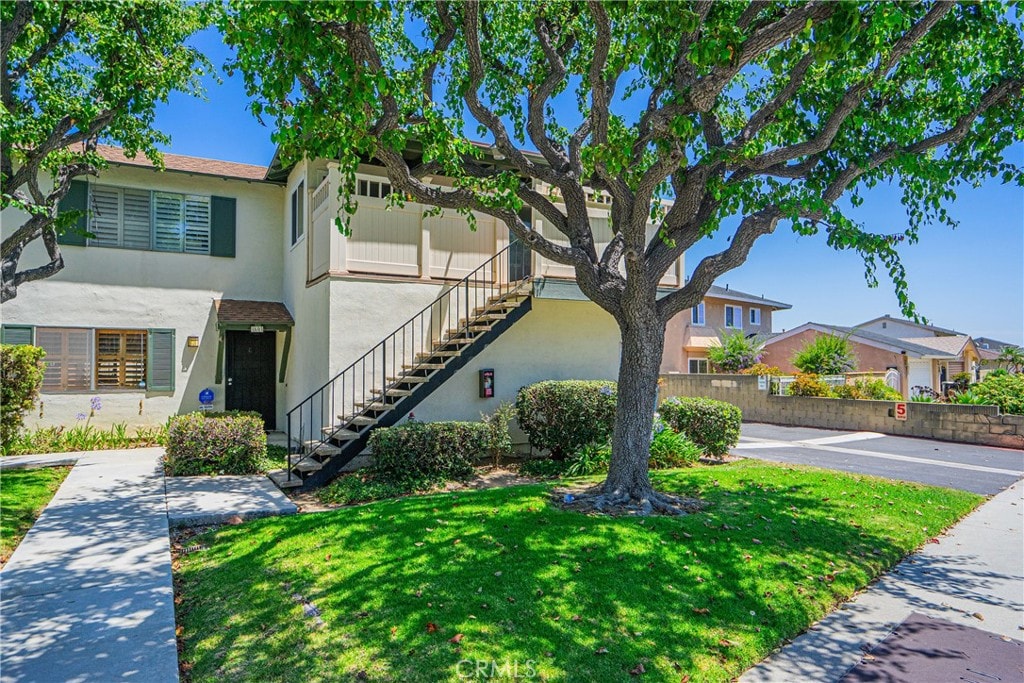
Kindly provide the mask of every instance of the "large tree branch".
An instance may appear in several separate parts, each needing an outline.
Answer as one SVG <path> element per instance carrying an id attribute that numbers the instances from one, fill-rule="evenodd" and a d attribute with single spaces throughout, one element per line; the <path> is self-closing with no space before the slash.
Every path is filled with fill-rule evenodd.
<path id="1" fill-rule="evenodd" d="M 757 30 L 744 42 L 741 50 L 728 65 L 716 67 L 707 75 L 697 80 L 691 89 L 688 99 L 695 111 L 702 112 L 710 111 L 723 88 L 746 66 L 776 46 L 792 38 L 805 28 L 808 21 L 815 23 L 822 21 L 835 11 L 835 3 L 812 1 L 785 14 L 777 20 Z"/>
<path id="2" fill-rule="evenodd" d="M 744 218 L 735 233 L 729 247 L 722 251 L 705 257 L 694 270 L 689 282 L 683 287 L 660 299 L 657 304 L 658 313 L 662 321 L 667 321 L 680 312 L 697 304 L 718 277 L 724 273 L 742 265 L 756 240 L 760 237 L 773 232 L 782 214 L 775 206 L 761 210 Z"/>
<path id="3" fill-rule="evenodd" d="M 547 134 L 545 123 L 545 110 L 548 101 L 565 78 L 567 71 L 563 55 L 568 53 L 576 42 L 571 35 L 560 49 L 553 45 L 550 33 L 551 27 L 546 19 L 539 17 L 535 20 L 534 30 L 549 66 L 549 71 L 540 85 L 528 94 L 528 112 L 527 131 L 533 143 L 552 167 L 564 172 L 569 164 L 569 160 L 565 153 Z"/>
<path id="4" fill-rule="evenodd" d="M 916 23 L 896 42 L 888 55 L 882 58 L 870 74 L 853 85 L 845 92 L 841 100 L 814 137 L 803 142 L 775 149 L 743 162 L 743 166 L 756 170 L 761 170 L 777 166 L 791 160 L 824 152 L 831 145 L 845 120 L 853 113 L 863 100 L 872 85 L 882 78 L 903 59 L 952 8 L 954 4 L 950 2 L 939 2 L 932 6 L 923 18 Z"/>

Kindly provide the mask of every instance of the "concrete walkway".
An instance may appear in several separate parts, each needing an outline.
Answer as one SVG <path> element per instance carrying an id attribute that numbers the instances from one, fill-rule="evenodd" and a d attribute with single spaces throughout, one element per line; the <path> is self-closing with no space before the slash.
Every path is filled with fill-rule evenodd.
<path id="1" fill-rule="evenodd" d="M 938 539 L 940 543 L 927 545 L 855 598 L 813 626 L 810 630 L 744 674 L 741 683 L 788 683 L 795 681 L 836 682 L 861 661 L 864 654 L 884 639 L 913 612 L 935 617 L 1018 640 L 1024 640 L 1024 535 L 1024 482 L 1019 482 L 990 500 Z"/>
<path id="2" fill-rule="evenodd" d="M 163 448 L 0 458 L 2 469 L 77 462 L 56 494 L 0 573 L 0 590 L 3 602 L 0 641 L 0 683 L 101 682 L 120 680 L 177 682 L 178 672 L 169 533 L 168 498 L 162 466 Z M 170 485 L 179 493 L 172 517 L 179 521 L 195 517 L 211 520 L 235 513 L 250 517 L 266 514 L 265 505 L 273 505 L 276 514 L 296 510 L 264 477 L 226 477 Z M 200 503 L 180 497 L 181 493 L 198 487 L 205 491 Z M 217 496 L 218 479 L 227 495 Z"/>

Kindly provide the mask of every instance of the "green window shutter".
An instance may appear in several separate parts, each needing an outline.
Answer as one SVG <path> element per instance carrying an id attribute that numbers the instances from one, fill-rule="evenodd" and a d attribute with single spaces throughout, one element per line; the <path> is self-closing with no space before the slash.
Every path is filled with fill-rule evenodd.
<path id="1" fill-rule="evenodd" d="M 147 391 L 174 391 L 175 369 L 175 331 L 171 329 L 148 329 L 147 360 Z"/>
<path id="2" fill-rule="evenodd" d="M 59 204 L 59 212 L 75 210 L 83 212 L 76 223 L 68 227 L 58 235 L 58 243 L 63 245 L 86 246 L 87 239 L 84 233 L 88 230 L 88 184 L 84 181 L 72 181 L 69 190 Z"/>
<path id="3" fill-rule="evenodd" d="M 236 257 L 236 199 L 232 198 L 213 196 L 211 200 L 211 237 L 210 252 L 211 256 L 228 257 Z"/>
<path id="4" fill-rule="evenodd" d="M 11 345 L 30 345 L 34 344 L 34 327 L 25 325 L 3 325 L 0 329 L 0 343 Z"/>

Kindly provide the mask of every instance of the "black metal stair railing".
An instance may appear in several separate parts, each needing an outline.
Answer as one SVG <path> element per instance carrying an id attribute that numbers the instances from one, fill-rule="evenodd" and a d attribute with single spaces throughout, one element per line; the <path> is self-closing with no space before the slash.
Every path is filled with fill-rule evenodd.
<path id="1" fill-rule="evenodd" d="M 318 457 L 329 456 L 342 450 L 338 445 L 357 437 L 362 430 L 372 428 L 377 417 L 395 407 L 433 372 L 444 367 L 447 358 L 454 356 L 480 332 L 485 331 L 493 320 L 502 318 L 500 304 L 512 295 L 521 293 L 530 277 L 510 262 L 510 250 L 517 245 L 513 242 L 447 290 L 362 356 L 337 374 L 287 413 L 288 464 L 287 477 L 290 482 L 296 476 L 295 467 Z"/>

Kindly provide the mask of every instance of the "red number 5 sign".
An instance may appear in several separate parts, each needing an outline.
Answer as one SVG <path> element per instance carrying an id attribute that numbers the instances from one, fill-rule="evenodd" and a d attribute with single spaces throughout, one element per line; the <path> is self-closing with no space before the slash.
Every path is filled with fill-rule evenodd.
<path id="1" fill-rule="evenodd" d="M 894 413 L 895 419 L 905 421 L 907 420 L 907 402 L 896 402 L 895 405 L 895 409 Z"/>

